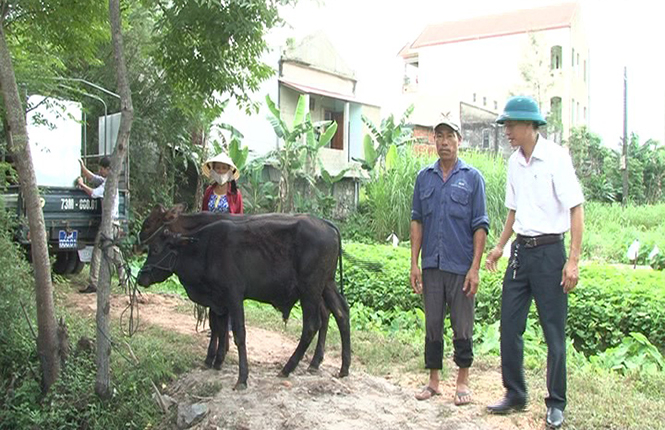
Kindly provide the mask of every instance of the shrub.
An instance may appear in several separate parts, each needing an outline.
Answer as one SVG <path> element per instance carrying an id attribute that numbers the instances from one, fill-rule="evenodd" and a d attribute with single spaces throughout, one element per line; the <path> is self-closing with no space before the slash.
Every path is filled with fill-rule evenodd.
<path id="1" fill-rule="evenodd" d="M 663 287 L 665 276 L 660 272 L 596 265 L 581 266 L 580 275 L 580 285 L 570 297 L 569 304 L 568 330 L 575 343 L 576 347 L 587 354 L 593 354 L 618 345 L 633 332 L 644 334 L 658 348 L 665 348 L 665 291 Z"/>
<path id="2" fill-rule="evenodd" d="M 26 315 L 30 320 L 32 326 L 36 331 L 35 314 L 34 283 L 30 268 L 24 257 L 23 250 L 12 240 L 13 224 L 0 200 L 0 261 L 0 343 L 1 347 L 0 362 L 0 392 L 5 392 L 13 381 L 31 377 L 30 368 L 39 375 L 39 362 L 37 358 L 35 340 L 31 337 Z M 0 396 L 0 408 L 5 400 Z"/>
<path id="3" fill-rule="evenodd" d="M 372 245 L 344 242 L 343 247 L 345 254 L 343 258 L 345 294 L 350 305 L 360 303 L 375 310 L 389 311 L 395 309 L 408 311 L 422 307 L 421 297 L 413 293 L 409 282 L 410 268 L 410 249 L 402 246 L 396 247 L 381 245 Z"/>
<path id="4" fill-rule="evenodd" d="M 568 325 L 567 330 L 577 349 L 587 355 L 593 355 L 618 345 L 633 332 L 643 334 L 658 348 L 665 348 L 665 290 L 662 286 L 665 282 L 665 272 L 625 269 L 611 266 L 592 264 L 580 267 L 580 285 L 569 297 Z M 346 295 L 350 304 L 360 303 L 377 311 L 385 312 L 394 310 L 411 311 L 422 306 L 422 298 L 412 293 L 409 280 L 410 266 L 410 249 L 405 246 L 397 247 L 351 243 L 344 243 L 344 249 L 349 255 L 344 259 Z M 493 274 L 481 269 L 481 281 L 476 300 L 476 322 L 483 325 L 492 324 L 500 319 L 501 294 L 503 275 L 506 263 L 505 257 L 501 262 L 501 269 Z M 533 303 L 528 317 L 535 322 L 539 318 Z"/>

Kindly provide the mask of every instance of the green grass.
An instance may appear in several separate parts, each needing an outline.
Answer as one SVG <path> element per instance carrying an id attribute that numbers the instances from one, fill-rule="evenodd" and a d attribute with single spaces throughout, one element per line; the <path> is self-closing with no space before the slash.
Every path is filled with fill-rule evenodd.
<path id="1" fill-rule="evenodd" d="M 29 428 L 52 429 L 80 429 L 151 428 L 162 422 L 163 416 L 152 397 L 153 391 L 151 380 L 158 387 L 173 381 L 177 376 L 195 366 L 203 352 L 192 337 L 150 326 L 144 327 L 132 337 L 125 337 L 117 323 L 111 324 L 111 335 L 114 345 L 111 356 L 111 375 L 113 395 L 111 399 L 102 402 L 95 394 L 95 351 L 78 348 L 77 343 L 83 337 L 94 340 L 95 332 L 94 320 L 66 310 L 62 302 L 64 288 L 72 288 L 67 285 L 56 285 L 57 312 L 67 323 L 71 352 L 58 380 L 45 398 L 41 399 L 39 386 L 33 379 L 26 377 L 15 381 L 14 388 L 6 393 L 0 405 L 0 429 Z M 38 364 L 32 361 L 31 366 L 38 370 Z M 132 357 L 132 351 L 138 359 L 138 364 Z"/>
<path id="2" fill-rule="evenodd" d="M 632 204 L 623 209 L 620 204 L 605 204 L 594 202 L 587 202 L 585 206 L 585 230 L 583 238 L 583 259 L 617 263 L 629 263 L 626 254 L 628 248 L 636 238 L 641 242 L 640 254 L 638 264 L 648 264 L 646 257 L 656 244 L 665 253 L 665 204 L 636 206 Z"/>
<path id="3" fill-rule="evenodd" d="M 568 351 L 568 406 L 566 416 L 566 429 L 658 429 L 665 420 L 665 373 L 649 374 L 631 373 L 626 375 L 591 367 L 581 354 Z M 423 331 L 414 330 L 402 330 L 398 336 L 388 330 L 352 330 L 352 372 L 360 370 L 377 376 L 394 378 L 399 375 L 410 374 L 415 377 L 427 375 L 422 362 L 423 346 Z M 527 341 L 525 363 L 525 373 L 529 389 L 530 413 L 535 421 L 543 420 L 542 396 L 546 391 L 546 351 L 537 322 L 533 320 L 525 337 Z M 278 312 L 268 306 L 246 302 L 247 322 L 251 325 L 282 332 L 297 341 L 300 328 L 300 317 L 297 311 L 285 329 Z M 488 371 L 494 372 L 500 379 L 498 349 L 489 355 L 477 354 L 481 347 L 477 343 L 473 374 Z M 339 336 L 331 320 L 327 351 L 339 349 Z M 444 360 L 443 378 L 449 378 L 452 371 Z M 450 358 L 450 340 L 446 339 L 445 355 Z M 352 308 L 352 325 L 357 312 Z"/>

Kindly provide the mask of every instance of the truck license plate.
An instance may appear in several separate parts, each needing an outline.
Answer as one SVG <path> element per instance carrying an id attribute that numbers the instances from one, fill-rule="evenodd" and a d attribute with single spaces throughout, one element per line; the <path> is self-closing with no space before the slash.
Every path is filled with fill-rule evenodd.
<path id="1" fill-rule="evenodd" d="M 75 230 L 70 233 L 64 230 L 59 230 L 59 249 L 77 249 L 77 240 L 78 232 Z"/>
<path id="2" fill-rule="evenodd" d="M 88 263 L 91 261 L 92 257 L 93 250 L 93 246 L 86 246 L 85 248 L 81 249 L 78 250 L 79 259 L 83 262 Z"/>

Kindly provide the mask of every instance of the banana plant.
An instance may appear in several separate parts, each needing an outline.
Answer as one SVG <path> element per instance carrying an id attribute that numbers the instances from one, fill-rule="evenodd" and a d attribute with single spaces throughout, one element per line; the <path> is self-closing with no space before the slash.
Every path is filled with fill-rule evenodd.
<path id="1" fill-rule="evenodd" d="M 241 148 L 240 145 L 240 140 L 234 136 L 229 143 L 229 156 L 233 161 L 237 169 L 242 172 L 247 162 L 248 157 L 249 153 L 249 148 L 245 146 Z"/>
<path id="2" fill-rule="evenodd" d="M 362 121 L 369 130 L 369 134 L 365 135 L 363 143 L 364 151 L 364 159 L 353 158 L 354 160 L 360 162 L 363 168 L 371 173 L 377 166 L 385 167 L 386 157 L 392 146 L 398 147 L 416 142 L 419 140 L 413 137 L 412 130 L 408 127 L 407 122 L 414 109 L 413 104 L 405 110 L 397 125 L 393 114 L 382 120 L 380 127 L 377 127 L 370 119 L 363 115 L 361 117 Z"/>

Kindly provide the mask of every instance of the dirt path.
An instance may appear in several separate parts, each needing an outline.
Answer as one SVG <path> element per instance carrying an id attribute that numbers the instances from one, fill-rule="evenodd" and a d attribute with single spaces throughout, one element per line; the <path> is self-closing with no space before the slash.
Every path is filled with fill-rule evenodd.
<path id="1" fill-rule="evenodd" d="M 340 379 L 333 377 L 339 368 L 339 354 L 327 354 L 319 374 L 311 374 L 306 371 L 306 358 L 288 379 L 275 377 L 295 349 L 296 343 L 282 334 L 255 327 L 247 326 L 247 343 L 250 371 L 247 390 L 238 393 L 232 390 L 237 377 L 237 356 L 234 345 L 221 371 L 205 369 L 195 369 L 180 378 L 165 391 L 181 405 L 202 404 L 208 409 L 204 418 L 192 427 L 196 429 L 275 430 L 304 430 L 323 429 L 336 430 L 413 429 L 454 430 L 519 429 L 544 429 L 544 413 L 539 406 L 532 406 L 529 412 L 506 417 L 488 416 L 485 412 L 485 405 L 499 398 L 502 393 L 500 374 L 496 368 L 474 366 L 472 374 L 473 404 L 457 408 L 452 401 L 454 386 L 453 371 L 442 387 L 444 394 L 428 401 L 416 401 L 413 395 L 426 381 L 425 371 L 419 374 L 392 374 L 389 379 L 372 376 L 352 366 L 350 377 Z M 156 325 L 198 338 L 203 350 L 208 344 L 207 332 L 197 332 L 190 302 L 176 296 L 143 293 L 145 300 L 140 306 L 140 326 Z M 73 289 L 67 296 L 66 305 L 94 318 L 96 303 L 95 295 L 76 294 Z M 117 320 L 127 304 L 127 297 L 112 295 L 112 317 Z M 164 428 L 176 428 L 176 423 L 164 423 Z"/>

